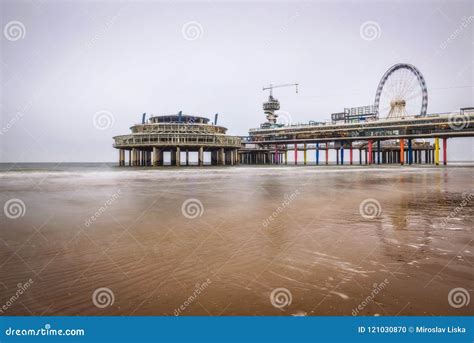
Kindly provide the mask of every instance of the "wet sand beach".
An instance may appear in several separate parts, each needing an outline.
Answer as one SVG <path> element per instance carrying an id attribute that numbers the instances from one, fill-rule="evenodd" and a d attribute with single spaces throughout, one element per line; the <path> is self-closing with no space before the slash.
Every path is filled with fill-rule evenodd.
<path id="1" fill-rule="evenodd" d="M 473 305 L 453 306 L 452 289 L 461 288 L 473 294 L 473 166 L 423 167 L 378 166 L 328 167 L 289 167 L 169 168 L 145 169 L 120 168 L 109 165 L 2 166 L 0 173 L 0 199 L 4 210 L 0 218 L 0 315 L 375 315 L 472 315 Z M 4 204 L 17 198 L 19 213 Z"/>

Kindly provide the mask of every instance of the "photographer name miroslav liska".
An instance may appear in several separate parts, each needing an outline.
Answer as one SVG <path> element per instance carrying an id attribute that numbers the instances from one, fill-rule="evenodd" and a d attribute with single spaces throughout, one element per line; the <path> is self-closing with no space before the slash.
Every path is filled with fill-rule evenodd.
<path id="1" fill-rule="evenodd" d="M 416 332 L 419 333 L 466 333 L 466 329 L 462 327 L 457 326 L 457 327 L 452 326 L 446 327 L 429 327 L 420 326 L 416 327 Z"/>

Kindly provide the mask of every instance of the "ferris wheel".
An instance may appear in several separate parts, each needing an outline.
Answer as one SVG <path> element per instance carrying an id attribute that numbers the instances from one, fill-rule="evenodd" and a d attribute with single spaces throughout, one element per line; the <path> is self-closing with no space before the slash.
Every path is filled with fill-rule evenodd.
<path id="1" fill-rule="evenodd" d="M 428 97 L 426 83 L 420 71 L 413 65 L 401 63 L 393 66 L 384 74 L 378 86 L 374 104 L 376 115 L 380 118 L 402 118 L 408 116 L 425 116 L 427 111 Z"/>

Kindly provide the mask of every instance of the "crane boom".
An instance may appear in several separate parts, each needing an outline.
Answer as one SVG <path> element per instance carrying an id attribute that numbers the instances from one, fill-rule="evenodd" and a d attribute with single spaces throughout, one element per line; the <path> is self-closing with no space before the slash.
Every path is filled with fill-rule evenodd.
<path id="1" fill-rule="evenodd" d="M 296 86 L 296 93 L 298 93 L 298 83 L 295 83 L 291 84 L 285 84 L 275 85 L 271 84 L 267 87 L 263 87 L 263 90 L 270 90 L 270 96 L 272 96 L 272 92 L 274 88 L 280 88 L 285 87 Z"/>

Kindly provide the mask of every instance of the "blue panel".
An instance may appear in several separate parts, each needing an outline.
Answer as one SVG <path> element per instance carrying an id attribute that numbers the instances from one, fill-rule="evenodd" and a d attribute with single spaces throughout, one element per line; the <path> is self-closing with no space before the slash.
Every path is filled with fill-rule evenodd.
<path id="1" fill-rule="evenodd" d="M 347 317 L 0 317 L 0 342 L 7 342 L 169 342 L 292 342 L 408 342 L 473 342 L 473 317 L 357 317 L 345 316 Z M 76 335 L 65 335 L 75 333 Z"/>

